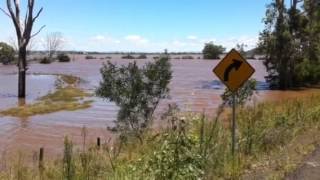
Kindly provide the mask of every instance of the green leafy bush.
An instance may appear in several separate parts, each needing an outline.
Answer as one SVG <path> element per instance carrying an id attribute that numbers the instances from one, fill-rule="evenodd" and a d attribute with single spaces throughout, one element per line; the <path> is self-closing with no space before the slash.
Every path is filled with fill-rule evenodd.
<path id="1" fill-rule="evenodd" d="M 71 59 L 70 58 L 67 54 L 59 54 L 57 57 L 58 61 L 61 62 L 70 62 Z"/>
<path id="2" fill-rule="evenodd" d="M 251 99 L 255 92 L 257 83 L 255 79 L 250 79 L 235 93 L 236 97 L 236 104 L 239 105 L 244 105 L 247 101 L 251 100 Z M 230 106 L 232 106 L 233 102 L 233 94 L 235 94 L 226 88 L 225 92 L 221 95 L 221 97 L 224 103 Z"/>
<path id="3" fill-rule="evenodd" d="M 48 57 L 45 57 L 41 58 L 41 59 L 39 63 L 44 64 L 50 64 L 51 62 L 51 61 Z"/>
<path id="4" fill-rule="evenodd" d="M 86 58 L 84 59 L 88 60 L 92 59 L 96 59 L 97 58 L 91 55 L 88 55 L 84 57 Z"/>
<path id="5" fill-rule="evenodd" d="M 8 64 L 14 61 L 15 52 L 14 48 L 7 44 L 8 43 L 0 42 L 0 62 L 2 62 L 4 64 Z"/>
<path id="6" fill-rule="evenodd" d="M 225 48 L 220 45 L 216 45 L 212 43 L 214 42 L 209 42 L 211 43 L 206 43 L 204 48 L 202 52 L 203 54 L 204 59 L 219 59 L 219 55 L 221 55 L 225 50 Z"/>
<path id="7" fill-rule="evenodd" d="M 310 83 L 311 84 L 315 84 L 319 81 L 320 77 L 320 63 L 318 62 L 313 62 L 306 59 L 305 60 L 298 64 L 295 69 L 295 72 L 297 72 L 295 79 L 301 84 L 296 83 L 297 87 L 299 85 L 307 84 L 308 83 L 303 83 L 303 81 L 306 81 Z"/>
<path id="8" fill-rule="evenodd" d="M 128 54 L 124 56 L 122 56 L 122 59 L 135 59 L 135 57 L 129 54 Z"/>
<path id="9" fill-rule="evenodd" d="M 147 58 L 146 54 L 142 54 L 140 55 L 135 59 L 147 59 Z"/>
<path id="10" fill-rule="evenodd" d="M 138 137 L 140 137 L 144 129 L 148 128 L 151 122 L 153 114 L 160 100 L 164 98 L 168 95 L 169 91 L 168 85 L 172 77 L 171 66 L 168 57 L 161 57 L 158 61 L 147 63 L 144 67 L 140 68 L 137 66 L 136 62 L 130 63 L 126 66 L 117 67 L 117 66 L 109 61 L 101 68 L 102 80 L 100 83 L 100 87 L 96 90 L 96 94 L 101 97 L 105 98 L 116 103 L 120 108 L 116 122 L 117 126 L 117 129 L 125 134 L 132 134 Z"/>
<path id="11" fill-rule="evenodd" d="M 183 55 L 181 59 L 194 59 L 194 57 L 190 55 L 185 55 L 184 57 Z"/>

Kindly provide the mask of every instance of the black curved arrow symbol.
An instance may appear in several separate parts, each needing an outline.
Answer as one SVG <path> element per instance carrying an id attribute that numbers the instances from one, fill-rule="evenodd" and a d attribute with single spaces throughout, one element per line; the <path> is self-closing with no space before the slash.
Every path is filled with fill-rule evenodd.
<path id="1" fill-rule="evenodd" d="M 233 69 L 238 70 L 242 64 L 244 62 L 234 59 L 233 58 L 233 63 L 228 66 L 224 73 L 224 81 L 229 81 L 229 75 L 230 73 Z"/>

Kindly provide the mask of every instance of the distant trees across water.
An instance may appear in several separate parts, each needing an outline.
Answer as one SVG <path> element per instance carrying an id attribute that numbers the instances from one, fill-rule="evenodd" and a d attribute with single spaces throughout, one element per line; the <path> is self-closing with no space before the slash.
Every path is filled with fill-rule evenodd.
<path id="1" fill-rule="evenodd" d="M 223 54 L 225 50 L 225 48 L 224 47 L 220 45 L 216 45 L 212 42 L 208 42 L 210 43 L 206 43 L 204 48 L 202 52 L 203 54 L 203 58 L 206 59 L 219 59 L 219 55 Z"/>

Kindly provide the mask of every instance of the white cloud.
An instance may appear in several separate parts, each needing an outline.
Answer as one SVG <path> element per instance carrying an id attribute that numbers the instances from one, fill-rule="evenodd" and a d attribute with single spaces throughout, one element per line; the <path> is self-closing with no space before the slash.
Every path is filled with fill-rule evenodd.
<path id="1" fill-rule="evenodd" d="M 213 41 L 215 43 L 223 46 L 227 48 L 227 50 L 229 50 L 233 48 L 238 44 L 244 44 L 248 46 L 244 49 L 248 50 L 253 48 L 256 47 L 258 40 L 258 36 L 248 36 L 244 35 L 244 36 L 235 37 L 231 37 L 224 39 L 217 39 Z"/>
<path id="2" fill-rule="evenodd" d="M 125 37 L 124 38 L 124 39 L 130 42 L 140 44 L 144 44 L 149 42 L 149 40 L 141 36 L 137 35 L 129 35 Z"/>
<path id="3" fill-rule="evenodd" d="M 97 35 L 93 37 L 90 39 L 98 41 L 102 41 L 106 39 L 106 37 L 102 35 Z"/>
<path id="4" fill-rule="evenodd" d="M 190 40 L 197 40 L 198 38 L 199 37 L 192 35 L 187 36 L 187 39 Z"/>
<path id="5" fill-rule="evenodd" d="M 118 37 L 107 35 L 100 34 L 93 36 L 86 39 L 82 39 L 67 37 L 65 37 L 65 43 L 64 50 L 76 50 L 97 51 L 101 51 L 105 52 L 110 51 L 129 51 L 152 52 L 162 52 L 165 48 L 172 52 L 184 51 L 201 52 L 203 48 L 205 43 L 212 41 L 216 44 L 226 47 L 227 51 L 239 44 L 243 43 L 247 45 L 246 49 L 250 49 L 256 46 L 258 40 L 258 36 L 249 36 L 245 35 L 237 37 L 229 37 L 225 38 L 213 37 L 205 37 L 207 38 L 191 35 L 183 38 L 179 38 L 163 40 L 148 39 L 148 38 L 138 35 L 129 35 L 122 37 Z"/>
<path id="6" fill-rule="evenodd" d="M 112 37 L 103 35 L 97 35 L 92 37 L 88 40 L 94 43 L 106 44 L 113 43 L 120 43 L 120 41 Z"/>
<path id="7" fill-rule="evenodd" d="M 188 45 L 188 43 L 187 42 L 177 41 L 179 40 L 175 40 L 170 44 L 173 45 L 175 47 L 184 47 Z"/>

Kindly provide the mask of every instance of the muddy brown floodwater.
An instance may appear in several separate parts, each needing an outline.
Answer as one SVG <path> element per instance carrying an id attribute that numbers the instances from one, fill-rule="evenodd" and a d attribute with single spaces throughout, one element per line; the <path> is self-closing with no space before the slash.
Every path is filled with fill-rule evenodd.
<path id="1" fill-rule="evenodd" d="M 43 115 L 39 115 L 23 119 L 11 117 L 0 117 L 0 153 L 4 154 L 22 151 L 30 154 L 34 151 L 38 151 L 39 147 L 45 147 L 45 154 L 59 155 L 63 146 L 63 140 L 65 136 L 69 136 L 77 145 L 81 144 L 81 130 L 84 125 L 88 130 L 88 138 L 92 143 L 99 136 L 106 140 L 110 137 L 110 133 L 106 129 L 107 126 L 112 126 L 116 116 L 118 108 L 113 103 L 104 101 L 99 98 L 94 98 L 95 100 L 91 108 L 69 112 L 64 111 Z M 161 114 L 166 108 L 168 103 L 176 103 L 182 111 L 201 112 L 214 113 L 215 108 L 221 103 L 220 95 L 224 88 L 211 71 L 219 61 L 195 60 L 172 60 L 173 78 L 170 87 L 170 98 L 162 101 L 156 113 Z M 29 71 L 30 74 L 45 74 L 43 75 L 28 75 L 27 81 L 27 94 L 26 103 L 30 103 L 42 96 L 55 89 L 54 84 L 56 77 L 48 74 L 69 74 L 77 76 L 85 80 L 79 86 L 89 92 L 93 92 L 98 85 L 101 78 L 99 70 L 105 60 L 100 60 L 98 55 L 96 60 L 85 60 L 83 55 L 74 57 L 75 61 L 68 63 L 53 63 L 49 65 L 35 64 L 30 64 Z M 16 95 L 17 91 L 17 70 L 16 66 L 0 66 L 0 110 L 19 105 Z M 319 91 L 315 89 L 310 89 L 299 91 L 271 91 L 266 89 L 267 85 L 264 81 L 264 77 L 266 73 L 265 69 L 261 61 L 250 60 L 250 64 L 256 69 L 256 73 L 252 76 L 259 81 L 258 85 L 259 93 L 257 98 L 259 101 L 268 100 L 277 100 L 294 97 L 302 96 L 312 93 L 318 93 Z M 112 61 L 118 64 L 126 64 L 133 60 L 122 60 L 120 56 L 114 55 Z M 150 60 L 137 60 L 140 66 Z"/>

